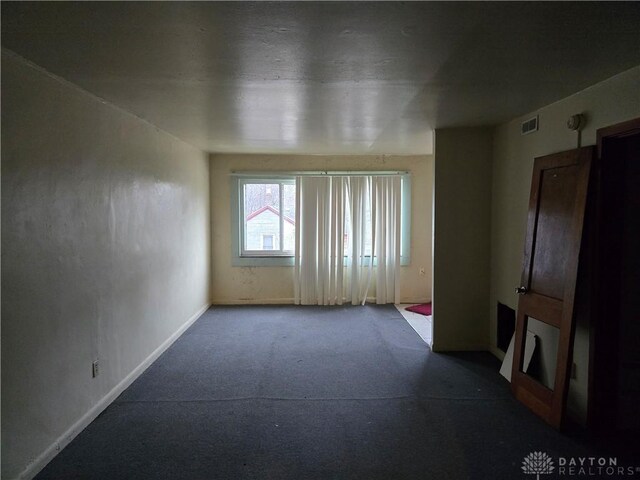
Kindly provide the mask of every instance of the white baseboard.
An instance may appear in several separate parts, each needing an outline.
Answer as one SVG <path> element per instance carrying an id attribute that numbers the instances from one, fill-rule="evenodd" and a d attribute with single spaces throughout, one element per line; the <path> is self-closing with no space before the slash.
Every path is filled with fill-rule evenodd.
<path id="1" fill-rule="evenodd" d="M 406 304 L 422 304 L 431 302 L 431 300 L 425 297 L 421 297 L 423 298 L 401 298 L 401 302 L 400 303 L 401 305 Z"/>
<path id="2" fill-rule="evenodd" d="M 210 304 L 206 304 L 194 314 L 174 333 L 155 350 L 139 365 L 109 392 L 95 405 L 58 438 L 42 453 L 22 471 L 18 478 L 20 480 L 31 480 L 64 448 L 128 387 L 173 343 L 209 308 Z"/>
<path id="3" fill-rule="evenodd" d="M 223 299 L 213 300 L 212 303 L 214 305 L 294 305 L 294 298 L 276 298 L 274 299 L 268 298 L 266 299 Z"/>
<path id="4" fill-rule="evenodd" d="M 217 299 L 212 301 L 212 305 L 291 305 L 295 304 L 294 298 L 263 298 L 261 299 Z M 412 300 L 402 299 L 401 304 L 417 304 L 426 303 L 430 301 L 426 299 L 410 299 Z M 366 303 L 375 304 L 375 297 L 368 297 Z M 344 302 L 344 305 L 351 304 L 351 302 Z"/>
<path id="5" fill-rule="evenodd" d="M 505 352 L 504 352 L 496 347 L 497 346 L 490 346 L 489 348 L 489 352 L 491 353 L 501 361 L 503 361 L 505 356 Z"/>
<path id="6" fill-rule="evenodd" d="M 432 345 L 432 351 L 438 353 L 461 351 L 489 351 L 489 347 L 485 344 L 478 344 L 456 343 L 438 344 L 434 342 Z"/>

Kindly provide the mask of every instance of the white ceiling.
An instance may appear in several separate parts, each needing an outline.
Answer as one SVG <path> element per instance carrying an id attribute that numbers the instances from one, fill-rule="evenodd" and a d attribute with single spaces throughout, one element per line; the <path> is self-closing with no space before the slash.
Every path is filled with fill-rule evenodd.
<path id="1" fill-rule="evenodd" d="M 613 3 L 397 2 L 301 2 L 297 3 L 199 2 L 2 2 L 2 46 L 208 152 L 236 152 L 341 154 L 366 153 L 412 154 L 430 151 L 430 130 L 437 127 L 495 124 L 541 107 L 640 63 L 640 2 Z"/>

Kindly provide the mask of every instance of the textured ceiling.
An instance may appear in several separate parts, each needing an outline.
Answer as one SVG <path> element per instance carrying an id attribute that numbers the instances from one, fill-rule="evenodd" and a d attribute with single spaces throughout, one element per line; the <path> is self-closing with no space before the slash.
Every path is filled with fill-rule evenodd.
<path id="1" fill-rule="evenodd" d="M 640 3 L 576 3 L 440 2 L 432 3 L 378 2 L 300 2 L 296 3 L 200 2 L 2 2 L 2 46 L 204 150 L 215 152 L 273 152 L 345 154 L 380 153 L 410 154 L 430 151 L 430 130 L 436 127 L 496 124 L 550 103 L 640 63 Z"/>

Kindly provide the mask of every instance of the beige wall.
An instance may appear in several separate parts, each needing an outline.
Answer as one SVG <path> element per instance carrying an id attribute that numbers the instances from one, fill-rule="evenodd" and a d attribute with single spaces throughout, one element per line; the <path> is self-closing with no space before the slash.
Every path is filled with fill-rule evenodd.
<path id="1" fill-rule="evenodd" d="M 498 126 L 495 130 L 492 184 L 491 271 L 490 319 L 491 349 L 497 356 L 503 356 L 496 348 L 496 302 L 501 302 L 515 309 L 517 305 L 517 296 L 513 291 L 520 281 L 527 209 L 534 158 L 556 152 L 577 148 L 577 134 L 567 129 L 566 120 L 572 114 L 583 113 L 587 116 L 588 122 L 582 134 L 582 146 L 594 145 L 596 141 L 596 129 L 640 116 L 640 67 L 636 67 L 563 100 Z M 588 327 L 583 317 L 579 317 L 575 343 L 576 379 L 571 381 L 569 404 L 576 417 L 584 420 L 586 408 L 588 369 Z M 535 114 L 539 115 L 540 128 L 538 132 L 523 137 L 520 133 L 520 123 Z"/>
<path id="2" fill-rule="evenodd" d="M 214 227 L 212 237 L 212 267 L 213 271 L 212 296 L 213 303 L 293 303 L 293 267 L 235 267 L 231 265 L 230 204 L 230 172 L 235 170 L 268 171 L 315 170 L 408 170 L 412 175 L 411 265 L 401 267 L 400 279 L 401 285 L 401 298 L 403 302 L 423 302 L 431 299 L 431 245 L 432 171 L 433 161 L 431 156 L 307 156 L 285 155 L 238 155 L 225 154 L 211 156 L 211 220 Z M 425 268 L 426 275 L 422 276 L 418 272 L 421 267 Z"/>
<path id="3" fill-rule="evenodd" d="M 27 469 L 27 477 L 37 471 L 89 421 L 136 375 L 142 364 L 209 302 L 210 257 L 209 252 L 209 164 L 207 155 L 140 120 L 48 74 L 4 50 L 2 54 L 2 478 L 12 479 Z M 100 360 L 100 375 L 92 379 L 92 361 Z"/>
<path id="4" fill-rule="evenodd" d="M 435 205 L 434 230 L 433 351 L 458 350 L 487 350 L 489 341 L 489 314 L 487 300 L 489 293 L 490 215 L 492 130 L 487 128 L 453 128 L 435 130 Z"/>

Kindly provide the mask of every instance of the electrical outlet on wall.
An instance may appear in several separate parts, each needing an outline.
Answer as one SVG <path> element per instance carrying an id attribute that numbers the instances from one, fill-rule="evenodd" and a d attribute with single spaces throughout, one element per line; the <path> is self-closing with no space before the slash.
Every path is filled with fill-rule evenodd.
<path id="1" fill-rule="evenodd" d="M 96 360 L 92 363 L 92 377 L 94 378 L 98 376 L 99 372 L 99 362 L 100 361 Z"/>

